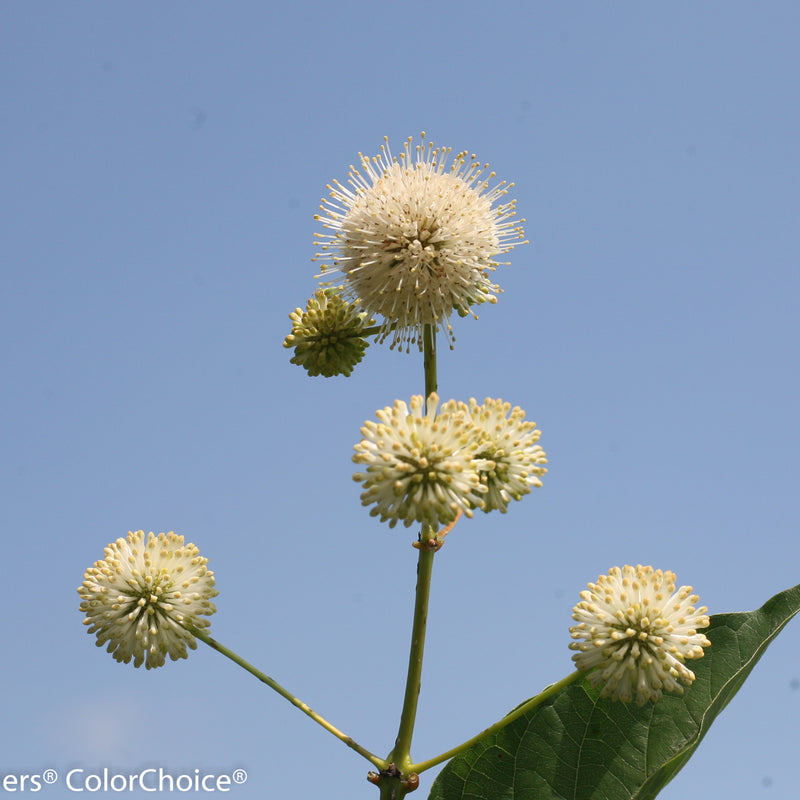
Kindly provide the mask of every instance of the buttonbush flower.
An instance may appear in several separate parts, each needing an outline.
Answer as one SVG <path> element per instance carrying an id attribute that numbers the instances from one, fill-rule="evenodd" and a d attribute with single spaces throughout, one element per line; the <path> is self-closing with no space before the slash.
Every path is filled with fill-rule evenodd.
<path id="1" fill-rule="evenodd" d="M 616 566 L 581 593 L 582 601 L 573 608 L 573 619 L 579 623 L 569 629 L 574 640 L 569 647 L 579 652 L 572 656 L 579 670 L 588 672 L 588 679 L 595 686 L 602 687 L 601 695 L 629 703 L 634 697 L 639 705 L 661 698 L 662 691 L 683 693 L 683 684 L 690 685 L 695 679 L 694 673 L 685 666 L 685 660 L 702 657 L 710 642 L 699 630 L 710 624 L 705 607 L 695 608 L 699 599 L 690 586 L 676 587 L 674 573 L 641 566 L 625 566 L 621 569 Z"/>
<path id="2" fill-rule="evenodd" d="M 290 362 L 304 367 L 310 376 L 322 375 L 328 377 L 341 374 L 349 377 L 355 365 L 361 361 L 368 344 L 362 334 L 367 326 L 374 325 L 375 321 L 366 319 L 367 315 L 359 311 L 356 305 L 343 299 L 336 291 L 319 289 L 309 300 L 305 311 L 298 308 L 289 315 L 293 323 L 292 333 L 285 338 L 284 347 L 294 348 L 295 353 Z"/>
<path id="3" fill-rule="evenodd" d="M 370 158 L 359 153 L 360 169 L 351 166 L 346 187 L 335 180 L 321 206 L 323 214 L 315 216 L 329 232 L 316 234 L 320 250 L 314 259 L 322 262 L 323 276 L 330 271 L 350 299 L 359 303 L 366 313 L 383 317 L 382 338 L 393 335 L 391 346 L 420 343 L 422 325 L 444 326 L 452 341 L 449 316 L 454 310 L 464 317 L 477 304 L 495 301 L 499 288 L 488 277 L 500 263 L 493 258 L 523 242 L 522 220 L 515 220 L 515 201 L 499 202 L 513 185 L 504 181 L 490 185 L 496 175 L 466 152 L 458 153 L 448 167 L 452 148 L 434 148 L 422 133 L 422 142 L 413 148 L 409 137 L 399 158 L 393 157 L 386 139 L 379 156 Z"/>
<path id="4" fill-rule="evenodd" d="M 407 527 L 416 522 L 425 523 L 434 528 L 452 522 L 460 510 L 467 516 L 472 516 L 472 507 L 482 507 L 485 492 L 473 463 L 473 457 L 479 441 L 479 431 L 472 423 L 466 405 L 452 400 L 442 405 L 437 416 L 439 397 L 431 393 L 425 412 L 422 395 L 412 397 L 409 405 L 400 400 L 377 412 L 378 422 L 367 421 L 362 429 L 363 440 L 355 445 L 354 463 L 366 465 L 366 472 L 354 474 L 354 480 L 363 483 L 362 504 L 366 506 L 374 505 L 369 514 L 389 522 L 390 528 L 401 522 Z"/>
<path id="5" fill-rule="evenodd" d="M 481 431 L 481 441 L 475 456 L 476 464 L 481 482 L 486 488 L 483 510 L 487 512 L 498 508 L 504 514 L 511 499 L 518 500 L 535 486 L 542 487 L 541 476 L 547 471 L 544 466 L 547 462 L 545 451 L 537 444 L 541 433 L 534 422 L 525 420 L 525 411 L 501 400 L 487 398 L 481 406 L 472 398 L 469 404 L 470 415 L 474 423 Z"/>
<path id="6" fill-rule="evenodd" d="M 196 640 L 186 628 L 205 629 L 211 624 L 204 618 L 217 610 L 210 600 L 217 595 L 213 573 L 207 569 L 207 558 L 201 557 L 195 544 L 184 544 L 184 537 L 173 533 L 145 534 L 140 530 L 105 547 L 105 557 L 86 570 L 83 584 L 77 589 L 81 598 L 80 611 L 86 614 L 84 621 L 90 633 L 96 634 L 98 647 L 108 643 L 107 650 L 117 661 L 129 663 L 133 657 L 135 668 L 145 663 L 148 669 L 163 666 L 167 654 L 174 660 L 187 657 L 187 648 L 196 649 Z"/>

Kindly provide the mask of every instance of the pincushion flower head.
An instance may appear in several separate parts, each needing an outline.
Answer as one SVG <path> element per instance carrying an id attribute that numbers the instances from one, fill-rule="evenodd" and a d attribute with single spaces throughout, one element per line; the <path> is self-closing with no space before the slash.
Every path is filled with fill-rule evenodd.
<path id="1" fill-rule="evenodd" d="M 469 404 L 470 415 L 474 423 L 481 431 L 481 440 L 475 457 L 481 483 L 486 487 L 483 510 L 487 512 L 498 508 L 504 514 L 511 500 L 519 500 L 534 487 L 542 487 L 541 476 L 545 474 L 547 460 L 544 450 L 537 444 L 541 433 L 536 427 L 536 423 L 525 419 L 525 412 L 520 408 L 496 399 L 487 398 L 481 406 L 472 398 Z"/>
<path id="2" fill-rule="evenodd" d="M 710 642 L 699 630 L 711 624 L 705 607 L 695 608 L 699 599 L 690 586 L 676 587 L 674 573 L 641 566 L 627 566 L 615 567 L 581 593 L 582 601 L 573 609 L 573 619 L 579 623 L 569 629 L 574 640 L 569 647 L 577 652 L 573 657 L 578 669 L 588 672 L 588 679 L 594 686 L 602 687 L 601 695 L 628 702 L 635 698 L 639 705 L 661 698 L 662 691 L 683 693 L 683 684 L 690 685 L 695 679 L 694 673 L 685 666 L 685 660 L 702 657 Z"/>
<path id="3" fill-rule="evenodd" d="M 431 393 L 425 410 L 422 396 L 411 397 L 410 406 L 401 400 L 377 412 L 378 422 L 367 421 L 361 431 L 364 438 L 355 447 L 354 463 L 366 465 L 366 472 L 354 474 L 354 479 L 364 486 L 361 498 L 363 506 L 373 505 L 370 514 L 388 522 L 391 528 L 401 521 L 407 528 L 415 522 L 425 523 L 432 528 L 453 522 L 460 512 L 472 517 L 472 508 L 483 506 L 482 494 L 487 490 L 481 484 L 472 458 L 479 442 L 479 430 L 472 424 L 466 405 L 452 400 L 439 407 L 439 397 Z"/>
<path id="4" fill-rule="evenodd" d="M 495 301 L 499 288 L 488 278 L 498 265 L 494 258 L 523 242 L 522 220 L 515 220 L 515 201 L 501 202 L 513 184 L 491 183 L 496 175 L 465 152 L 458 153 L 450 164 L 451 148 L 434 148 L 422 133 L 422 142 L 413 148 L 409 137 L 399 158 L 393 156 L 386 139 L 379 156 L 370 158 L 360 154 L 360 169 L 351 166 L 346 186 L 335 180 L 321 206 L 324 215 L 316 215 L 328 232 L 316 234 L 321 251 L 314 258 L 322 263 L 323 277 L 330 271 L 350 299 L 357 301 L 366 313 L 383 317 L 382 338 L 392 333 L 392 346 L 419 343 L 422 325 L 444 326 L 450 337 L 449 315 L 454 311 L 463 316 L 471 312 L 472 305 Z"/>
<path id="5" fill-rule="evenodd" d="M 200 556 L 197 547 L 174 533 L 145 534 L 140 530 L 105 547 L 105 557 L 86 570 L 83 583 L 78 589 L 88 632 L 96 634 L 98 647 L 108 643 L 107 650 L 117 661 L 128 663 L 133 659 L 135 668 L 145 663 L 148 669 L 164 665 L 166 654 L 173 660 L 187 657 L 187 648 L 196 649 L 196 640 L 187 628 L 203 629 L 211 625 L 205 617 L 217 611 L 210 599 L 217 595 L 213 573 L 207 569 L 207 559 Z"/>

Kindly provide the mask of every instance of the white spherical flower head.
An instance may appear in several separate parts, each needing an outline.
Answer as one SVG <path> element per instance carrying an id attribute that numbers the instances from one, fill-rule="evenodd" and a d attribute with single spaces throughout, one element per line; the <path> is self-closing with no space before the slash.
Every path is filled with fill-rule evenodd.
<path id="1" fill-rule="evenodd" d="M 581 593 L 582 601 L 573 609 L 573 619 L 579 623 L 569 629 L 574 640 L 569 647 L 577 652 L 573 657 L 578 669 L 588 672 L 588 679 L 595 686 L 602 687 L 601 695 L 626 702 L 635 699 L 639 705 L 661 698 L 662 691 L 683 693 L 683 684 L 690 685 L 695 679 L 694 673 L 685 666 L 685 660 L 702 657 L 710 642 L 699 630 L 711 624 L 705 607 L 695 608 L 699 599 L 690 586 L 683 586 L 676 590 L 674 573 L 641 566 L 626 566 L 621 569 L 616 566 Z"/>
<path id="2" fill-rule="evenodd" d="M 377 412 L 378 422 L 367 421 L 361 431 L 364 439 L 355 446 L 354 462 L 366 465 L 366 472 L 354 474 L 354 479 L 364 485 L 361 500 L 364 506 L 374 505 L 370 512 L 393 527 L 400 521 L 407 527 L 416 522 L 425 523 L 432 528 L 452 522 L 461 510 L 466 516 L 472 516 L 472 508 L 482 506 L 485 489 L 480 483 L 472 458 L 478 443 L 478 431 L 471 422 L 466 405 L 452 400 L 442 405 L 437 416 L 439 397 L 431 394 L 425 411 L 422 395 L 413 397 L 408 405 L 401 400 Z"/>
<path id="3" fill-rule="evenodd" d="M 217 611 L 210 599 L 217 595 L 213 573 L 207 569 L 207 558 L 201 557 L 195 544 L 184 544 L 184 537 L 173 533 L 145 534 L 140 530 L 105 547 L 105 558 L 87 570 L 78 592 L 82 599 L 80 610 L 87 615 L 84 620 L 89 633 L 96 633 L 98 647 L 108 643 L 107 651 L 119 662 L 129 663 L 133 657 L 135 668 L 145 663 L 148 669 L 163 666 L 167 654 L 174 660 L 187 657 L 187 648 L 196 649 L 196 639 L 186 628 L 203 629 L 211 625 L 205 617 Z"/>
<path id="4" fill-rule="evenodd" d="M 542 487 L 541 476 L 545 474 L 547 460 L 544 450 L 537 444 L 541 433 L 534 422 L 525 420 L 525 412 L 519 407 L 512 408 L 510 403 L 488 398 L 480 406 L 474 399 L 470 400 L 469 409 L 472 420 L 481 432 L 481 441 L 475 456 L 480 479 L 486 489 L 484 511 L 498 509 L 504 514 L 511 500 L 518 500 L 530 492 L 532 487 Z"/>
<path id="5" fill-rule="evenodd" d="M 502 182 L 489 185 L 496 175 L 465 152 L 457 154 L 449 166 L 451 148 L 433 148 L 422 133 L 422 143 L 413 148 L 409 137 L 399 158 L 392 157 L 387 138 L 379 156 L 369 158 L 359 153 L 361 169 L 351 166 L 346 187 L 336 180 L 320 206 L 325 215 L 316 215 L 329 232 L 316 234 L 321 251 L 314 258 L 322 262 L 323 276 L 335 272 L 348 297 L 357 301 L 366 313 L 383 317 L 383 338 L 393 333 L 392 346 L 420 343 L 422 325 L 444 326 L 452 341 L 449 317 L 454 310 L 462 316 L 473 312 L 470 307 L 485 302 L 495 302 L 499 288 L 488 279 L 499 263 L 493 258 L 523 242 L 522 220 L 515 220 L 515 201 L 499 202 L 513 185 Z"/>

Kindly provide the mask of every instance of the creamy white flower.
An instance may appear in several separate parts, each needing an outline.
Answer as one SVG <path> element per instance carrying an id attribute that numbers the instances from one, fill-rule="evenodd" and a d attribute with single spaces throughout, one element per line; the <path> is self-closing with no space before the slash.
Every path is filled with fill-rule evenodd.
<path id="1" fill-rule="evenodd" d="M 573 608 L 573 619 L 579 623 L 569 629 L 574 640 L 569 647 L 580 652 L 572 656 L 579 670 L 588 672 L 588 679 L 595 686 L 602 687 L 601 695 L 628 702 L 635 698 L 638 704 L 660 699 L 663 691 L 683 694 L 683 684 L 690 685 L 695 679 L 694 673 L 685 666 L 685 660 L 702 657 L 710 642 L 698 629 L 707 627 L 710 623 L 706 607 L 694 608 L 699 599 L 690 586 L 676 587 L 674 573 L 641 566 L 626 566 L 621 569 L 616 566 L 581 593 L 582 601 Z"/>
<path id="2" fill-rule="evenodd" d="M 82 599 L 80 610 L 87 615 L 84 620 L 89 632 L 97 634 L 97 646 L 108 644 L 107 650 L 117 661 L 129 663 L 133 657 L 135 668 L 145 663 L 148 669 L 164 665 L 166 655 L 175 660 L 188 657 L 187 648 L 196 649 L 196 639 L 186 628 L 205 629 L 211 624 L 202 617 L 215 613 L 216 609 L 210 599 L 217 595 L 213 573 L 207 569 L 207 558 L 201 557 L 195 544 L 184 544 L 184 537 L 173 533 L 145 534 L 140 530 L 105 547 L 105 558 L 87 570 L 78 592 Z"/>
<path id="3" fill-rule="evenodd" d="M 471 418 L 481 432 L 481 441 L 475 457 L 481 483 L 487 487 L 484 509 L 485 513 L 498 508 L 504 514 L 511 499 L 518 500 L 531 491 L 531 487 L 542 487 L 541 476 L 547 471 L 544 466 L 547 462 L 545 451 L 537 444 L 541 433 L 534 422 L 525 420 L 525 412 L 520 408 L 496 399 L 487 398 L 481 406 L 472 398 L 469 404 Z"/>
<path id="4" fill-rule="evenodd" d="M 401 400 L 377 412 L 378 422 L 367 421 L 361 431 L 364 439 L 355 446 L 354 462 L 366 465 L 366 472 L 354 474 L 354 480 L 362 483 L 364 488 L 361 498 L 363 506 L 374 506 L 369 513 L 394 527 L 399 521 L 408 526 L 415 522 L 425 523 L 432 528 L 452 522 L 460 510 L 467 516 L 472 516 L 472 509 L 483 505 L 482 495 L 486 490 L 481 484 L 472 459 L 479 440 L 479 431 L 471 422 L 466 405 L 452 400 L 442 405 L 437 416 L 439 397 L 431 393 L 425 410 L 422 396 L 411 397 L 410 407 Z"/>
<path id="5" fill-rule="evenodd" d="M 499 266 L 494 257 L 523 242 L 522 220 L 515 220 L 515 200 L 497 204 L 513 184 L 502 182 L 490 185 L 496 173 L 486 174 L 487 166 L 465 152 L 458 153 L 448 167 L 452 148 L 433 148 L 422 133 L 422 143 L 412 148 L 410 137 L 398 159 L 392 155 L 386 139 L 379 156 L 370 158 L 359 153 L 360 169 L 351 166 L 346 187 L 335 180 L 321 206 L 323 214 L 315 216 L 329 232 L 316 234 L 320 250 L 314 259 L 322 262 L 323 276 L 332 271 L 348 297 L 357 301 L 366 313 L 383 317 L 383 338 L 393 333 L 392 346 L 420 343 L 423 325 L 443 326 L 452 340 L 449 316 L 454 310 L 462 316 L 473 312 L 470 307 L 485 302 L 495 302 L 499 289 L 487 276 Z"/>

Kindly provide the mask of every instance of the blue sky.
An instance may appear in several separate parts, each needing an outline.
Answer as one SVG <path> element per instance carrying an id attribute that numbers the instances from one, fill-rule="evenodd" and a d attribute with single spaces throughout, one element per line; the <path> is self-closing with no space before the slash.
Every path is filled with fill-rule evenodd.
<path id="1" fill-rule="evenodd" d="M 373 346 L 351 379 L 309 379 L 281 346 L 292 311 L 314 291 L 314 218 L 326 185 L 389 136 L 395 148 L 424 129 L 434 143 L 475 152 L 514 188 L 529 240 L 495 276 L 505 293 L 476 320 L 455 320 L 456 350 L 442 352 L 438 373 L 443 398 L 499 397 L 522 406 L 541 428 L 551 467 L 543 486 L 508 511 L 460 523 L 437 558 L 414 757 L 421 760 L 448 749 L 571 670 L 567 628 L 580 589 L 614 564 L 642 563 L 673 570 L 715 612 L 751 609 L 800 580 L 798 426 L 800 115 L 798 111 L 800 8 L 794 2 L 550 3 L 353 3 L 4 3 L 0 12 L 0 190 L 2 391 L 0 483 L 7 608 L 0 774 L 71 768 L 248 770 L 236 797 L 307 798 L 374 798 L 365 762 L 247 675 L 203 645 L 186 660 L 149 673 L 113 662 L 83 630 L 75 589 L 107 543 L 131 530 L 175 530 L 197 544 L 215 571 L 220 592 L 211 633 L 283 683 L 365 746 L 385 755 L 396 735 L 410 628 L 415 559 L 408 532 L 381 526 L 360 506 L 350 458 L 361 424 L 378 409 L 422 390 L 421 359 Z M 793 798 L 800 701 L 800 626 L 795 621 L 773 645 L 692 760 L 661 797 Z"/>

